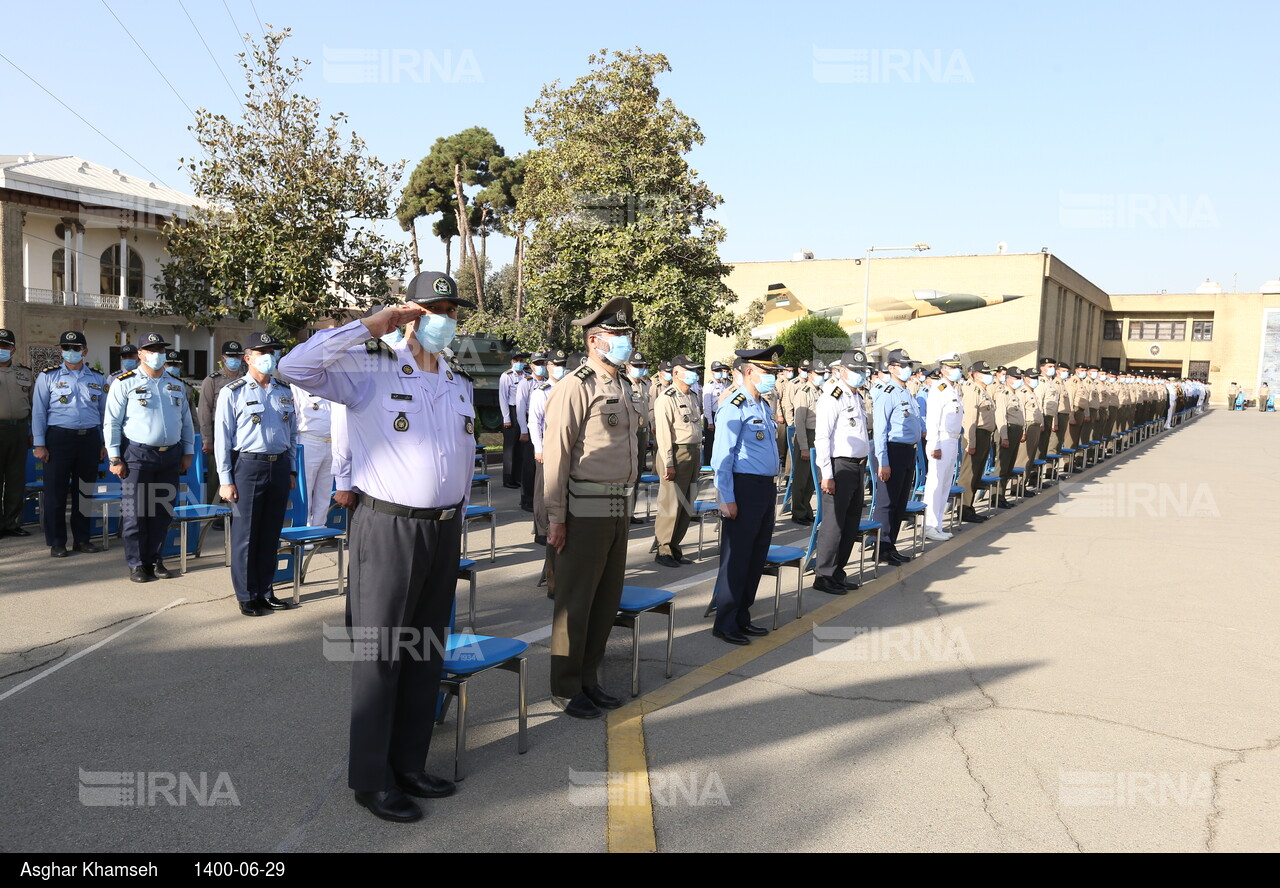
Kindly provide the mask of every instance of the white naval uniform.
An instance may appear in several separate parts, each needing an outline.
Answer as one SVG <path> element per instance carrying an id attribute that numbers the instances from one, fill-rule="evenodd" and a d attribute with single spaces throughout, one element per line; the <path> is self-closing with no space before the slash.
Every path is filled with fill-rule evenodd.
<path id="1" fill-rule="evenodd" d="M 943 519 L 946 513 L 946 506 L 956 469 L 960 439 L 963 429 L 963 403 L 958 383 L 944 381 L 929 386 L 926 410 L 926 453 L 927 473 L 924 494 L 926 509 L 925 526 L 943 533 Z M 942 453 L 941 459 L 933 459 L 933 453 L 939 449 Z"/>
<path id="2" fill-rule="evenodd" d="M 310 394 L 297 385 L 291 385 L 299 424 L 299 439 L 304 449 L 304 463 L 303 470 L 309 517 L 308 524 L 312 526 L 324 526 L 327 520 L 333 486 L 333 460 L 331 448 L 332 405 L 330 401 Z"/>

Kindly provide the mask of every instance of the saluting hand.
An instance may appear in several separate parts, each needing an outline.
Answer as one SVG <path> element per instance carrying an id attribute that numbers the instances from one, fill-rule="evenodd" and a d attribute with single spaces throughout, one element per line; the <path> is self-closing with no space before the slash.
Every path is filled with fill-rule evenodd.
<path id="1" fill-rule="evenodd" d="M 401 305 L 387 307 L 368 318 L 362 319 L 362 322 L 374 337 L 380 337 L 388 334 L 399 327 L 412 322 L 425 313 L 425 309 L 415 304 L 410 303 Z"/>

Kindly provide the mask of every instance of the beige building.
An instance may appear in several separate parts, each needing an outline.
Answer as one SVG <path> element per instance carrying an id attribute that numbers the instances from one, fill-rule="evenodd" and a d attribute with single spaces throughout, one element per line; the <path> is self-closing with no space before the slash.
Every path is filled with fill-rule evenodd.
<path id="1" fill-rule="evenodd" d="M 198 200 L 192 196 L 75 156 L 0 155 L 0 326 L 14 330 L 18 341 L 18 360 L 38 370 L 59 361 L 58 336 L 63 330 L 82 330 L 88 341 L 88 362 L 108 372 L 117 368 L 119 346 L 136 342 L 142 333 L 153 329 L 165 335 L 184 356 L 186 374 L 200 379 L 214 369 L 220 343 L 228 338 L 242 340 L 252 326 L 233 322 L 193 329 L 182 317 L 141 317 L 139 309 L 155 302 L 155 281 L 167 256 L 161 228 L 171 218 L 184 219 Z"/>
<path id="2" fill-rule="evenodd" d="M 811 260 L 736 263 L 726 282 L 738 297 L 734 310 L 742 315 L 756 299 L 766 298 L 764 321 L 753 333 L 769 342 L 796 319 L 815 313 L 839 322 L 855 343 L 862 340 L 864 293 L 869 295 L 868 324 L 872 349 L 904 348 L 917 360 L 931 362 L 944 353 L 959 352 L 969 361 L 983 359 L 994 365 L 1032 366 L 1043 355 L 1068 363 L 1083 362 L 1115 370 L 1132 368 L 1166 375 L 1208 378 L 1218 401 L 1224 399 L 1228 382 L 1237 381 L 1251 393 L 1268 374 L 1274 391 L 1280 382 L 1280 284 L 1264 285 L 1262 294 L 1225 294 L 1210 286 L 1195 294 L 1110 295 L 1051 253 L 871 258 L 869 293 L 867 259 Z M 706 355 L 708 361 L 732 355 L 732 341 L 709 334 Z M 822 343 L 821 353 L 839 352 L 841 343 Z"/>

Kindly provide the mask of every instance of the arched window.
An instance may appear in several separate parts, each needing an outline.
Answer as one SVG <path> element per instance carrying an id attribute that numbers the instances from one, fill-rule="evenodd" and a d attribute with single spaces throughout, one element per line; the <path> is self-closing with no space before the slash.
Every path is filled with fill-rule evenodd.
<path id="1" fill-rule="evenodd" d="M 68 288 L 66 283 L 65 251 L 62 247 L 54 251 L 51 264 L 52 276 L 52 289 L 56 292 L 65 292 Z M 71 266 L 71 274 L 72 278 L 70 289 L 75 292 L 76 264 L 73 259 Z"/>
<path id="2" fill-rule="evenodd" d="M 120 244 L 115 244 L 105 250 L 100 258 L 101 287 L 100 291 L 102 295 L 120 296 Z M 143 294 L 143 263 L 139 253 L 132 248 L 128 248 L 128 258 L 127 295 L 131 298 L 141 298 Z"/>

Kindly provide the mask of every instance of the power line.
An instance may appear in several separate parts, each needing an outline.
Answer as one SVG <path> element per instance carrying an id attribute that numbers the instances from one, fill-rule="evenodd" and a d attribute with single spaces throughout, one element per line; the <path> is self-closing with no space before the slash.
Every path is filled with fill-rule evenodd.
<path id="1" fill-rule="evenodd" d="M 250 5 L 253 10 L 255 17 L 258 21 L 260 28 L 261 32 L 265 35 L 266 30 L 261 18 L 256 9 L 256 5 L 253 0 L 250 0 Z"/>
<path id="2" fill-rule="evenodd" d="M 241 30 L 236 22 L 226 1 L 227 0 L 222 0 L 222 4 L 224 7 L 236 33 L 247 51 L 249 50 L 248 44 L 244 36 L 245 32 Z"/>
<path id="3" fill-rule="evenodd" d="M 168 187 L 167 183 L 137 159 L 71 107 L 5 55 L 0 52 L 0 57 L 10 64 L 14 68 L 86 125 L 145 171 L 155 180 Z"/>
<path id="4" fill-rule="evenodd" d="M 212 52 L 210 48 L 190 14 L 182 0 L 178 0 L 179 5 L 188 19 L 200 40 L 235 99 L 240 105 L 243 111 L 244 107 L 217 59 Z"/>
<path id="5" fill-rule="evenodd" d="M 99 0 L 134 43 L 140 51 L 179 100 L 187 109 L 193 119 L 197 116 L 190 106 L 181 96 L 173 85 L 163 73 L 158 66 L 107 3 L 106 0 Z"/>

